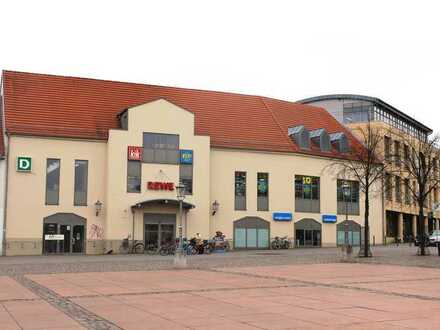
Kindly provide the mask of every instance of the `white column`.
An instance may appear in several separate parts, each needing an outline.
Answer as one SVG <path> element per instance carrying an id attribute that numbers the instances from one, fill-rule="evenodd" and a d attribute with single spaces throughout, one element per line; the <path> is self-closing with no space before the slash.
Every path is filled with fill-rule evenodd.
<path id="1" fill-rule="evenodd" d="M 404 228 L 403 219 L 403 213 L 399 213 L 398 218 L 398 239 L 400 239 L 403 243 L 403 226 Z"/>

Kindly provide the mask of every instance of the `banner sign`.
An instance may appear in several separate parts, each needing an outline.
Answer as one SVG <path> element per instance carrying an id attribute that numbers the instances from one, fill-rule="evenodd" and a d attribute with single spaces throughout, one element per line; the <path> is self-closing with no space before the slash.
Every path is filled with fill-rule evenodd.
<path id="1" fill-rule="evenodd" d="M 49 234 L 45 235 L 45 240 L 64 240 L 64 235 L 62 234 Z"/>
<path id="2" fill-rule="evenodd" d="M 142 147 L 134 146 L 128 146 L 128 160 L 141 161 L 142 161 Z"/>
<path id="3" fill-rule="evenodd" d="M 273 220 L 278 221 L 292 221 L 293 217 L 292 213 L 286 212 L 274 212 L 273 215 Z"/>
<path id="4" fill-rule="evenodd" d="M 31 157 L 17 157 L 17 171 L 22 172 L 31 172 L 32 168 L 32 161 Z"/>
<path id="5" fill-rule="evenodd" d="M 149 181 L 151 182 L 147 182 L 147 189 L 152 190 L 162 190 L 173 191 L 174 189 L 174 183 L 172 182 L 153 182 Z"/>
<path id="6" fill-rule="evenodd" d="M 337 216 L 335 215 L 322 215 L 322 221 L 325 223 L 336 223 L 337 221 Z"/>
<path id="7" fill-rule="evenodd" d="M 193 150 L 180 150 L 180 163 L 183 164 L 193 164 Z"/>

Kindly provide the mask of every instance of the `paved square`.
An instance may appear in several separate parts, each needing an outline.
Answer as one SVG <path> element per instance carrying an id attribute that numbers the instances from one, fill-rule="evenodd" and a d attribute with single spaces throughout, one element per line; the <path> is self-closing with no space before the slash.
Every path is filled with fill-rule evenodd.
<path id="1" fill-rule="evenodd" d="M 24 283 L 46 291 L 59 302 L 39 297 L 10 277 L 0 277 L 0 319 L 1 329 L 80 329 L 81 325 L 88 328 L 105 329 L 315 329 L 440 329 L 440 269 L 366 264 L 337 263 L 329 264 L 290 265 L 207 269 L 111 272 L 71 273 L 26 275 Z M 56 305 L 71 304 L 71 309 Z"/>

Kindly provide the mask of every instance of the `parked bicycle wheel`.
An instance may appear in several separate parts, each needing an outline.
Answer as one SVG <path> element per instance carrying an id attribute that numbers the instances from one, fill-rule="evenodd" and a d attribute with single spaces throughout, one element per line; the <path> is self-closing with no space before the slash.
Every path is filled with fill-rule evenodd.
<path id="1" fill-rule="evenodd" d="M 158 253 L 158 249 L 155 245 L 151 244 L 147 246 L 145 250 L 147 254 L 152 255 L 156 254 Z"/>
<path id="2" fill-rule="evenodd" d="M 144 253 L 145 249 L 144 244 L 141 242 L 137 242 L 139 243 L 135 243 L 134 247 L 133 245 L 132 253 L 139 254 L 140 254 Z"/>

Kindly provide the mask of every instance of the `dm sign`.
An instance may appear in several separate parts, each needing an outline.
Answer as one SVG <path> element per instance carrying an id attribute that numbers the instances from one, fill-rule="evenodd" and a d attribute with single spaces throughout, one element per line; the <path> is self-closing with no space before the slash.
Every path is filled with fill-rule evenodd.
<path id="1" fill-rule="evenodd" d="M 291 221 L 292 219 L 292 213 L 288 212 L 274 212 L 273 215 L 273 220 L 278 221 Z"/>
<path id="2" fill-rule="evenodd" d="M 128 160 L 142 161 L 142 147 L 134 146 L 128 146 Z"/>
<path id="3" fill-rule="evenodd" d="M 32 169 L 32 161 L 31 157 L 17 157 L 17 171 L 22 172 L 30 172 Z"/>
<path id="4" fill-rule="evenodd" d="M 183 164 L 193 164 L 193 150 L 180 150 L 180 163 Z"/>

